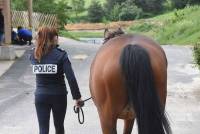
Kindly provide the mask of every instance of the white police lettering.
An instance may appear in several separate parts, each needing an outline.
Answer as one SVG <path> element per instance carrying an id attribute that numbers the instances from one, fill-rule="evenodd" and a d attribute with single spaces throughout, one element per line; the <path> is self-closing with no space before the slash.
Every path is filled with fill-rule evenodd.
<path id="1" fill-rule="evenodd" d="M 37 65 L 33 65 L 33 69 L 32 67 L 33 71 L 33 73 L 36 74 L 56 74 L 57 72 L 57 65 L 55 64 L 39 64 Z"/>

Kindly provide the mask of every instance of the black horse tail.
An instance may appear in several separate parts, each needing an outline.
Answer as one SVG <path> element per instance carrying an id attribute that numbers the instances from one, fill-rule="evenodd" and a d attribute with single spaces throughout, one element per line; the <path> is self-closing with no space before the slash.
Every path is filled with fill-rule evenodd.
<path id="1" fill-rule="evenodd" d="M 122 51 L 120 59 L 120 63 L 123 75 L 124 75 L 125 79 L 125 83 L 128 93 L 129 101 L 131 105 L 132 105 L 134 109 L 136 114 L 136 118 L 138 126 L 138 134 L 172 134 L 171 129 L 167 118 L 165 114 L 164 107 L 162 107 L 158 96 L 157 93 L 154 81 L 153 71 L 151 65 L 149 55 L 147 51 L 145 49 L 138 45 L 127 45 Z"/>

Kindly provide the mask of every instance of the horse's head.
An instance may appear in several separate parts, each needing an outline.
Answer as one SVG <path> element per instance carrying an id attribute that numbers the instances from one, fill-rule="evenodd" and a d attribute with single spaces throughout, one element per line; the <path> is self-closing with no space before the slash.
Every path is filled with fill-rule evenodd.
<path id="1" fill-rule="evenodd" d="M 103 45 L 105 43 L 109 40 L 117 36 L 119 36 L 123 34 L 125 34 L 125 32 L 120 28 L 118 28 L 118 29 L 114 31 L 110 31 L 106 28 L 104 32 L 104 41 Z"/>

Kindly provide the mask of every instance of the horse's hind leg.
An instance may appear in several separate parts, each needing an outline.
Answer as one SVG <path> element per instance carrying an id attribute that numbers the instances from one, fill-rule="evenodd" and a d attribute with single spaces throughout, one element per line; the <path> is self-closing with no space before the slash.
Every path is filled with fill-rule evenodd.
<path id="1" fill-rule="evenodd" d="M 116 126 L 117 122 L 117 118 L 113 118 L 113 117 L 107 114 L 105 116 L 105 112 L 104 114 L 99 113 L 101 125 L 103 134 L 117 134 Z"/>
<path id="2" fill-rule="evenodd" d="M 128 120 L 124 120 L 124 129 L 123 134 L 131 134 L 133 127 L 134 123 L 134 119 L 126 119 Z"/>
<path id="3" fill-rule="evenodd" d="M 115 121 L 111 121 L 105 120 L 107 121 L 101 121 L 101 125 L 103 133 L 104 134 L 117 134 L 116 126 L 116 122 Z"/>

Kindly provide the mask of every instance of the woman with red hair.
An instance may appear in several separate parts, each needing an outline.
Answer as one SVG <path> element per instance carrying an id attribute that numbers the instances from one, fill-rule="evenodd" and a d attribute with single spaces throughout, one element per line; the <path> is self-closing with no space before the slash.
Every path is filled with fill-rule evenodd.
<path id="1" fill-rule="evenodd" d="M 67 79 L 71 90 L 72 96 L 75 101 L 75 105 L 78 106 L 81 101 L 81 96 L 77 82 L 72 68 L 71 63 L 66 52 L 58 47 L 58 34 L 56 29 L 47 27 L 41 27 L 38 32 L 36 43 L 36 47 L 32 53 L 30 57 L 31 62 L 33 66 L 33 73 L 36 74 L 36 84 L 35 99 L 35 103 L 39 125 L 40 130 L 40 134 L 49 134 L 49 126 L 50 112 L 52 111 L 53 115 L 56 134 L 64 134 L 64 121 L 67 105 L 67 93 L 66 86 L 64 78 L 64 73 Z"/>

